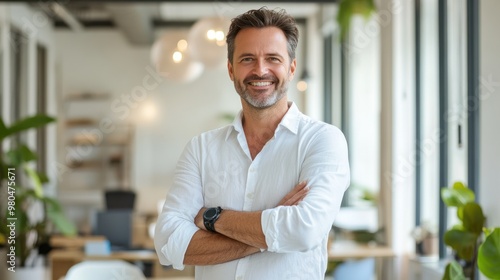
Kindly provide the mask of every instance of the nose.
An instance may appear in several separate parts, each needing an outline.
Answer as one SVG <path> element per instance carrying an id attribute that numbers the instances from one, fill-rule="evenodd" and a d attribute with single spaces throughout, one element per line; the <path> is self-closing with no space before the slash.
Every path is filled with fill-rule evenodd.
<path id="1" fill-rule="evenodd" d="M 254 69 L 253 70 L 254 74 L 255 74 L 261 77 L 268 73 L 268 66 L 265 59 L 257 59 L 254 65 Z"/>

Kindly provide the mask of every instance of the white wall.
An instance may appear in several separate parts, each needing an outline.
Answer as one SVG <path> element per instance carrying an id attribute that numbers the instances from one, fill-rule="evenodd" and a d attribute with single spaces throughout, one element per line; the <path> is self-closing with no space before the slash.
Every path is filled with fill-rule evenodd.
<path id="1" fill-rule="evenodd" d="M 500 205 L 497 200 L 500 196 L 500 180 L 499 176 L 500 166 L 500 128 L 498 121 L 500 118 L 499 110 L 500 106 L 500 56 L 497 54 L 500 49 L 500 39 L 498 35 L 498 26 L 500 26 L 500 19 L 497 12 L 500 11 L 500 1 L 494 0 L 484 0 L 480 2 L 480 68 L 480 101 L 480 169 L 480 188 L 479 192 L 480 202 L 487 217 L 488 226 L 493 226 L 500 227 Z"/>

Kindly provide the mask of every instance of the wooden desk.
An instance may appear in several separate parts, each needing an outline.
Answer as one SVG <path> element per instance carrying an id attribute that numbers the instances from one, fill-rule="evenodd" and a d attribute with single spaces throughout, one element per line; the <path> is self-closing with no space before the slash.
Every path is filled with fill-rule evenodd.
<path id="1" fill-rule="evenodd" d="M 387 269 L 391 270 L 393 265 L 392 257 L 396 257 L 394 252 L 389 246 L 361 244 L 351 240 L 334 240 L 328 251 L 328 261 L 345 261 L 354 259 L 375 258 L 376 264 L 375 272 L 377 276 L 376 279 L 387 279 L 387 272 L 383 271 Z"/>
<path id="2" fill-rule="evenodd" d="M 388 246 L 374 245 L 374 246 L 357 243 L 353 241 L 347 240 L 338 240 L 333 241 L 328 253 L 328 257 L 330 261 L 334 261 L 350 259 L 357 258 L 366 258 L 373 257 L 377 258 L 382 257 L 394 257 L 395 255 L 392 249 Z"/>
<path id="3" fill-rule="evenodd" d="M 51 265 L 52 280 L 57 280 L 66 275 L 67 271 L 74 265 L 84 260 L 121 260 L 133 262 L 134 261 L 141 261 L 150 262 L 153 264 L 153 268 L 152 272 L 153 276 L 159 275 L 162 269 L 155 252 L 147 251 L 133 251 L 113 252 L 108 255 L 94 255 L 90 256 L 86 255 L 81 250 L 54 250 L 50 252 L 49 257 Z"/>
<path id="4" fill-rule="evenodd" d="M 105 236 L 92 235 L 94 236 L 73 236 L 69 237 L 57 235 L 55 235 L 50 238 L 50 243 L 51 247 L 57 248 L 72 249 L 83 249 L 85 245 L 86 242 L 93 241 L 102 241 L 107 240 Z"/>

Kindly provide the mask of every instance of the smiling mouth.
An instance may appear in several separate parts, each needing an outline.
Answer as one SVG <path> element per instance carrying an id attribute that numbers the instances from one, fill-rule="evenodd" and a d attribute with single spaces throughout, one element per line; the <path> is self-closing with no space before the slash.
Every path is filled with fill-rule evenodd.
<path id="1" fill-rule="evenodd" d="M 273 84 L 273 82 L 267 81 L 265 82 L 261 81 L 259 82 L 249 82 L 248 84 L 252 86 L 259 87 L 264 87 L 269 86 Z"/>

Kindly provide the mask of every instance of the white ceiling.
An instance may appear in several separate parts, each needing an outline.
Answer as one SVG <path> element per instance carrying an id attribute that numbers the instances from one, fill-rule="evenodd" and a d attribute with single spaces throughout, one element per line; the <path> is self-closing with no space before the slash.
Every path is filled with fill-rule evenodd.
<path id="1" fill-rule="evenodd" d="M 137 2 L 112 2 L 100 1 L 96 2 L 90 1 L 82 2 L 78 1 L 68 2 L 64 4 L 54 4 L 50 2 L 46 4 L 32 4 L 43 10 L 56 20 L 62 21 L 73 30 L 80 31 L 90 28 L 102 26 L 101 22 L 111 22 L 113 26 L 123 32 L 131 44 L 138 45 L 150 45 L 154 39 L 155 26 L 151 22 L 161 22 L 163 27 L 170 26 L 174 23 L 182 23 L 190 24 L 202 18 L 213 17 L 222 17 L 230 19 L 249 10 L 266 6 L 271 9 L 280 8 L 284 9 L 295 18 L 302 19 L 317 15 L 320 11 L 321 5 L 317 3 L 275 3 L 255 2 L 251 3 L 239 1 L 227 1 L 218 0 L 211 2 L 149 2 L 145 3 Z M 55 13 L 54 5 L 63 9 L 64 14 Z"/>
<path id="2" fill-rule="evenodd" d="M 163 20 L 194 20 L 205 17 L 222 17 L 232 18 L 251 9 L 257 9 L 261 7 L 266 6 L 271 9 L 278 8 L 284 8 L 288 13 L 297 18 L 302 18 L 313 15 L 319 11 L 319 4 L 315 3 L 267 3 L 263 2 L 257 3 L 251 3 L 215 1 L 211 3 L 180 3 L 171 2 L 158 4 L 160 5 L 160 15 Z"/>

